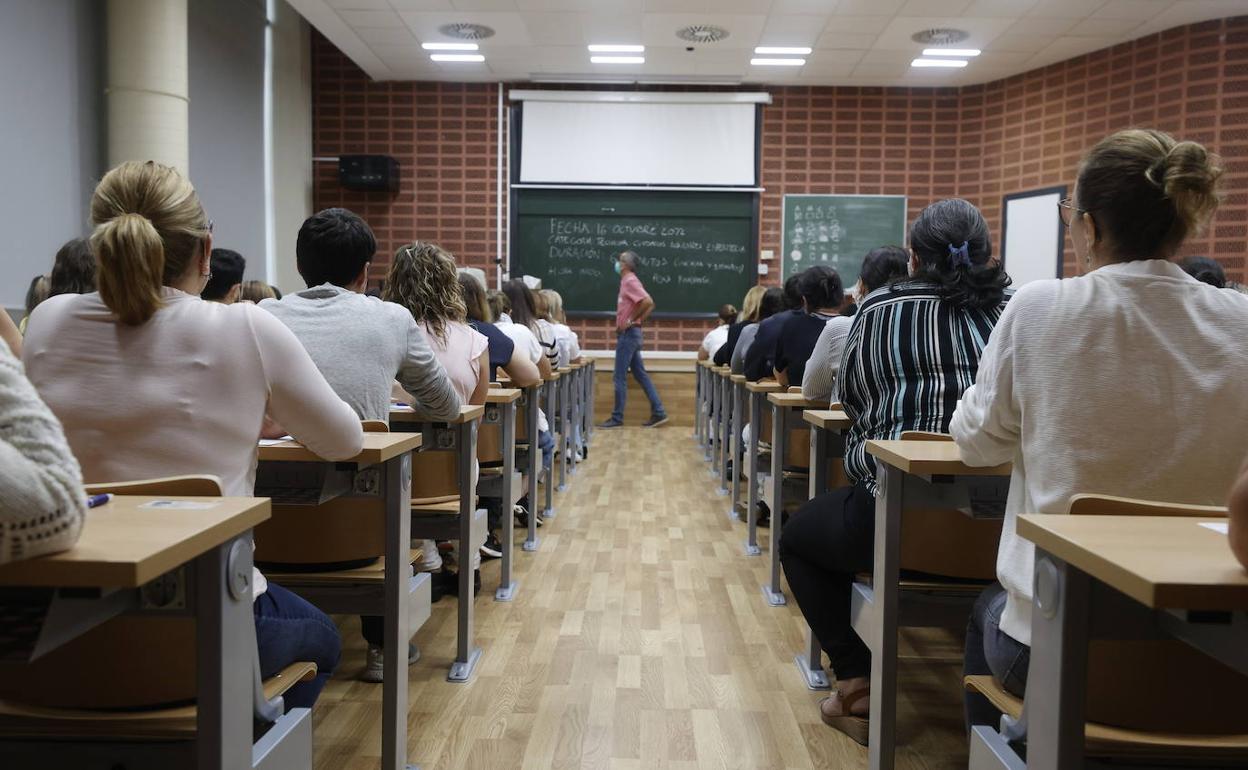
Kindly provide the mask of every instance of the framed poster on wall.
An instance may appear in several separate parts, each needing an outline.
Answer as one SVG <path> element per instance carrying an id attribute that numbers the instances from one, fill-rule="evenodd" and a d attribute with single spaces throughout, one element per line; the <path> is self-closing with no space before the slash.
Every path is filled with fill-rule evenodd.
<path id="1" fill-rule="evenodd" d="M 1005 195 L 1002 207 L 1002 236 L 1001 259 L 1004 268 L 1011 278 L 1015 287 L 1037 280 L 1061 278 L 1063 273 L 1064 226 L 1061 219 L 1058 204 L 1067 195 L 1065 185 Z"/>

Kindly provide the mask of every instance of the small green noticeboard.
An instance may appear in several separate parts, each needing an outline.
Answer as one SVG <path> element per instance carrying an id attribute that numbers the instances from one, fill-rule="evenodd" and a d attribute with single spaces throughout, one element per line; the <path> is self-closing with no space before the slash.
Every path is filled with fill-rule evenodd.
<path id="1" fill-rule="evenodd" d="M 837 270 L 847 289 L 857 282 L 863 257 L 874 248 L 886 245 L 905 245 L 907 201 L 905 196 L 877 195 L 815 195 L 795 194 L 784 196 L 782 227 L 782 277 L 787 277 L 815 265 L 826 265 Z"/>

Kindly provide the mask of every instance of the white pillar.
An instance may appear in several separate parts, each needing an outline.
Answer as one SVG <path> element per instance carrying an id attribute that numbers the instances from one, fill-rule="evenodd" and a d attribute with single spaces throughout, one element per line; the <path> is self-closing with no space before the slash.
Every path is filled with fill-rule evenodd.
<path id="1" fill-rule="evenodd" d="M 176 167 L 185 174 L 189 167 L 188 105 L 187 0 L 107 0 L 107 81 L 108 125 L 107 134 L 108 164 L 112 167 L 126 160 L 154 160 Z"/>

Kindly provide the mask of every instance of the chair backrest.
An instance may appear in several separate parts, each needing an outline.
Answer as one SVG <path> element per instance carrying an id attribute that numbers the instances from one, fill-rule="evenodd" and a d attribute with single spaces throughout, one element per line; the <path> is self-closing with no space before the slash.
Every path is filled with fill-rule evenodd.
<path id="1" fill-rule="evenodd" d="M 28 664 L 0 663 L 0 698 L 33 706 L 85 709 L 129 709 L 194 701 L 196 694 L 196 626 L 193 616 L 149 614 L 116 616 Z M 126 482 L 103 482 L 86 486 L 87 493 L 157 496 L 221 496 L 220 481 L 214 476 L 179 476 Z"/>
<path id="2" fill-rule="evenodd" d="M 389 424 L 385 421 L 379 420 L 362 420 L 361 425 L 364 432 L 390 432 Z"/>
<path id="3" fill-rule="evenodd" d="M 1242 708 L 1242 694 L 1248 690 L 1248 678 L 1179 640 L 1093 640 L 1089 645 L 1087 719 L 1092 722 L 1145 731 L 1202 734 L 1248 733 L 1248 712 Z M 1228 510 L 1214 506 L 1198 506 L 1082 493 L 1071 498 L 1070 514 L 1087 515 L 1225 517 Z"/>
<path id="4" fill-rule="evenodd" d="M 1201 518 L 1226 517 L 1230 514 L 1226 507 L 1216 506 L 1192 505 L 1092 494 L 1079 494 L 1071 497 L 1070 515 L 1111 515 L 1196 517 Z"/>

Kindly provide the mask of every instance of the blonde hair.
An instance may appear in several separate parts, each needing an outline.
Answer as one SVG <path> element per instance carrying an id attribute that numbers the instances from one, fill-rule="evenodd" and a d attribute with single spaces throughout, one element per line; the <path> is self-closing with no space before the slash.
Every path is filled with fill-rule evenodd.
<path id="1" fill-rule="evenodd" d="M 417 241 L 401 247 L 396 251 L 387 276 L 383 299 L 405 306 L 417 321 L 425 323 L 439 339 L 446 341 L 447 322 L 464 322 L 466 318 L 466 307 L 458 280 L 458 271 L 453 257 L 436 244 Z"/>
<path id="2" fill-rule="evenodd" d="M 566 324 L 566 316 L 563 309 L 563 303 L 561 295 L 556 291 L 552 289 L 544 289 L 537 293 L 545 304 L 547 320 L 555 323 Z"/>
<path id="3" fill-rule="evenodd" d="M 242 283 L 240 288 L 239 299 L 243 301 L 248 301 L 257 303 L 265 299 L 276 299 L 277 297 L 273 287 L 265 282 L 257 280 L 250 280 Z"/>
<path id="4" fill-rule="evenodd" d="M 510 300 L 504 292 L 497 290 L 491 290 L 487 292 L 487 303 L 495 322 L 504 314 L 508 314 L 512 311 Z"/>
<path id="5" fill-rule="evenodd" d="M 148 321 L 162 305 L 161 289 L 184 275 L 195 256 L 200 253 L 209 234 L 209 224 L 192 184 L 176 169 L 151 161 L 144 162 L 130 161 L 111 169 L 97 185 L 90 204 L 90 215 L 94 230 L 89 241 L 98 262 L 98 288 L 103 301 L 123 324 L 138 325 Z"/>
<path id="6" fill-rule="evenodd" d="M 747 292 L 744 298 L 739 320 L 753 323 L 758 321 L 760 312 L 762 299 L 767 287 L 761 285 L 757 285 L 750 288 Z"/>
<path id="7" fill-rule="evenodd" d="M 1185 239 L 1203 229 L 1219 205 L 1218 185 L 1223 172 L 1219 158 L 1198 143 L 1176 140 L 1167 133 L 1149 129 L 1132 129 L 1115 133 L 1099 142 L 1084 159 L 1078 173 L 1076 206 L 1093 219 L 1099 230 L 1107 234 L 1117 257 L 1124 259 L 1170 258 Z"/>

